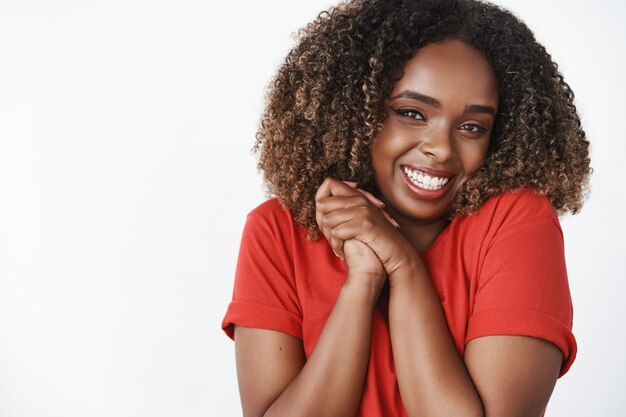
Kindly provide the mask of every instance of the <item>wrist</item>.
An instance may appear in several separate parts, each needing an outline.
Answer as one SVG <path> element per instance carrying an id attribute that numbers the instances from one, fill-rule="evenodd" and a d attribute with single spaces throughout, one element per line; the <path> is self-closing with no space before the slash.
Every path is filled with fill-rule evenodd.
<path id="1" fill-rule="evenodd" d="M 416 251 L 413 255 L 404 257 L 396 262 L 395 267 L 388 275 L 390 286 L 395 286 L 412 282 L 421 277 L 428 277 L 428 271 L 423 261 Z"/>
<path id="2" fill-rule="evenodd" d="M 385 281 L 385 277 L 377 274 L 359 273 L 349 273 L 347 278 L 341 290 L 340 296 L 351 300 L 357 303 L 361 303 L 370 307 L 373 307 L 376 303 L 381 290 Z"/>
<path id="3" fill-rule="evenodd" d="M 410 243 L 407 241 L 402 243 L 402 245 L 394 251 L 394 256 L 384 263 L 384 267 L 386 272 L 389 277 L 395 275 L 399 272 L 407 270 L 413 270 L 423 263 L 420 256 Z"/>

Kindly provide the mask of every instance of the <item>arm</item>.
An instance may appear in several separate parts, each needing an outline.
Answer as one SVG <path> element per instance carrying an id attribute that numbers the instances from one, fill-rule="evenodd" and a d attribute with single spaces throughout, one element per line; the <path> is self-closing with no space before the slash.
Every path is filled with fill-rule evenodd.
<path id="1" fill-rule="evenodd" d="M 485 336 L 471 341 L 467 344 L 464 358 L 467 368 L 482 399 L 486 416 L 540 416 L 545 409 L 554 387 L 561 365 L 563 354 L 554 344 L 541 339 L 522 336 Z"/>
<path id="2" fill-rule="evenodd" d="M 464 361 L 458 354 L 449 333 L 438 297 L 432 285 L 425 267 L 421 264 L 417 269 L 403 271 L 399 269 L 390 278 L 391 285 L 389 315 L 391 336 L 399 386 L 409 416 L 491 416 L 514 417 L 518 416 L 539 417 L 545 408 L 554 387 L 562 361 L 562 353 L 556 346 L 541 339 L 517 336 L 488 336 L 475 339 L 467 344 Z"/>
<path id="3" fill-rule="evenodd" d="M 238 378 L 244 416 L 348 416 L 355 415 L 359 404 L 369 356 L 371 320 L 371 314 L 376 295 L 363 286 L 354 283 L 354 279 L 348 279 L 341 292 L 312 353 L 306 363 L 301 340 L 285 334 L 266 330 L 237 327 L 235 337 Z"/>
<path id="4" fill-rule="evenodd" d="M 285 333 L 263 329 L 235 326 L 235 348 L 237 372 L 243 416 L 261 416 L 270 405 L 273 399 L 277 398 L 286 387 L 298 374 L 306 362 L 301 340 Z"/>
<path id="5" fill-rule="evenodd" d="M 440 302 L 421 258 L 406 239 L 386 222 L 378 211 L 364 203 L 358 210 L 345 210 L 335 201 L 328 201 L 327 222 L 333 237 L 333 249 L 340 251 L 341 243 L 355 238 L 368 244 L 380 258 L 389 276 L 390 288 L 389 319 L 391 338 L 399 387 L 405 407 L 410 416 L 462 415 L 513 416 L 539 416 L 545 407 L 557 377 L 562 357 L 559 350 L 551 343 L 531 337 L 501 336 L 480 337 L 468 343 L 465 362 L 457 352 L 447 326 Z M 345 198 L 355 198 L 351 193 L 345 193 Z M 499 358 L 499 366 L 494 366 L 494 358 Z M 523 365 L 525 372 L 518 372 Z M 507 368 L 501 363 L 510 363 Z M 504 257 L 505 262 L 511 258 Z"/>
<path id="6" fill-rule="evenodd" d="M 432 285 L 426 267 L 415 253 L 411 262 L 393 272 L 390 277 L 389 325 L 397 377 L 401 395 L 406 409 L 409 416 L 483 416 L 483 407 L 479 396 L 464 364 L 455 347 L 447 326 L 439 299 Z"/>
<path id="7" fill-rule="evenodd" d="M 348 275 L 332 311 L 309 358 L 305 361 L 302 344 L 299 339 L 279 332 L 241 327 L 237 327 L 235 339 L 238 374 L 242 404 L 245 416 L 355 416 L 359 406 L 369 357 L 372 311 L 385 280 L 384 270 L 378 258 L 368 246 L 358 241 L 354 240 L 343 245 Z M 322 196 L 329 191 L 321 188 L 318 194 Z"/>

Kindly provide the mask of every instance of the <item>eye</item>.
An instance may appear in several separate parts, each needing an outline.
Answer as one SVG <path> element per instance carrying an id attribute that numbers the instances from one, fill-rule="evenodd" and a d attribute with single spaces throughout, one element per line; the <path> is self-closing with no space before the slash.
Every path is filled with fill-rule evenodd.
<path id="1" fill-rule="evenodd" d="M 477 124 L 467 123 L 469 124 L 464 124 L 460 126 L 460 129 L 463 130 L 473 133 L 483 133 L 487 131 L 488 129 L 481 126 Z"/>
<path id="2" fill-rule="evenodd" d="M 417 120 L 425 120 L 425 118 L 422 114 L 422 113 L 414 109 L 399 109 L 395 110 L 395 112 L 400 115 L 404 117 L 406 117 Z"/>

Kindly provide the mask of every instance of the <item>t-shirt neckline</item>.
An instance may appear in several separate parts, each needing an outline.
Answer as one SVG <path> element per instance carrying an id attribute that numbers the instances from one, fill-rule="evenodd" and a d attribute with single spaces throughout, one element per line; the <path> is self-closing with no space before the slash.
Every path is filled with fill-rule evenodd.
<path id="1" fill-rule="evenodd" d="M 446 240 L 450 229 L 453 223 L 457 217 L 453 218 L 441 232 L 429 247 L 419 255 L 424 259 L 429 258 L 436 247 L 441 245 L 441 242 Z"/>

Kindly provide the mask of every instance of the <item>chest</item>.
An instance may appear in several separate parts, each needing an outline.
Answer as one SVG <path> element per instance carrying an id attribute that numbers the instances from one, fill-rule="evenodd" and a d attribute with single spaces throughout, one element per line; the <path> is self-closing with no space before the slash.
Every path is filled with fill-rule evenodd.
<path id="1" fill-rule="evenodd" d="M 481 256 L 478 252 L 451 248 L 444 244 L 427 254 L 424 260 L 428 267 L 432 284 L 440 299 L 449 329 L 459 353 L 463 355 L 468 320 L 471 314 L 471 308 L 474 296 L 476 277 L 479 271 L 477 259 Z M 322 252 L 313 257 L 313 261 L 302 262 L 294 266 L 298 293 L 303 317 L 303 333 L 305 352 L 308 357 L 313 350 L 326 321 L 334 306 L 345 279 L 347 272 L 341 260 L 328 248 L 328 253 Z M 389 293 L 386 286 L 381 293 L 377 306 L 373 311 L 372 339 L 380 341 L 389 339 L 389 332 L 387 316 Z"/>

